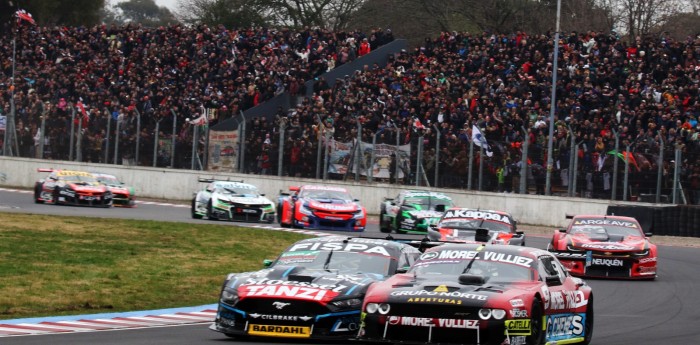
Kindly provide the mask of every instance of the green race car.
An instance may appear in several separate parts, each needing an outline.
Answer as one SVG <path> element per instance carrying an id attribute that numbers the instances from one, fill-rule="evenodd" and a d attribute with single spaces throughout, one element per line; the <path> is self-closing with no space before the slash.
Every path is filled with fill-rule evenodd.
<path id="1" fill-rule="evenodd" d="M 413 190 L 401 191 L 395 199 L 385 199 L 380 206 L 380 232 L 390 233 L 393 230 L 401 234 L 409 233 L 414 234 L 427 234 L 428 228 L 433 225 L 441 218 L 445 211 L 453 206 L 452 198 L 442 193 Z"/>

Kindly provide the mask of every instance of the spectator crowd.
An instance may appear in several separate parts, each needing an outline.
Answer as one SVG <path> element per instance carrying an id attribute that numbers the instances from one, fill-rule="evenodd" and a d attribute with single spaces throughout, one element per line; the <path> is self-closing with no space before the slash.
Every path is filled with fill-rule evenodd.
<path id="1" fill-rule="evenodd" d="M 15 93 L 19 147 L 21 156 L 34 156 L 43 102 L 47 125 L 45 157 L 66 160 L 72 104 L 84 130 L 84 161 L 102 162 L 106 135 L 106 118 L 121 119 L 119 159 L 125 159 L 134 151 L 136 135 L 141 136 L 142 166 L 151 164 L 155 124 L 160 121 L 161 138 L 168 136 L 174 112 L 178 116 L 177 167 L 189 167 L 192 132 L 185 118 L 196 118 L 203 108 L 218 108 L 220 116 L 236 114 L 286 91 L 295 96 L 305 95 L 304 82 L 315 78 L 311 97 L 304 97 L 288 111 L 281 110 L 271 116 L 249 119 L 246 129 L 244 172 L 277 174 L 280 121 L 285 123 L 283 173 L 291 176 L 316 177 L 317 151 L 320 133 L 331 133 L 336 141 L 349 142 L 357 137 L 357 121 L 361 122 L 363 142 L 412 144 L 411 166 L 416 166 L 418 141 L 423 140 L 424 151 L 421 163 L 432 185 L 435 168 L 439 169 L 438 187 L 464 188 L 477 180 L 467 181 L 470 158 L 477 170 L 481 161 L 478 149 L 469 157 L 473 125 L 482 131 L 494 154 L 483 159 L 484 190 L 510 192 L 518 190 L 523 142 L 528 141 L 527 179 L 536 193 L 544 193 L 553 67 L 553 37 L 547 34 L 531 35 L 521 31 L 509 34 L 444 32 L 437 37 L 426 39 L 421 46 L 390 56 L 387 66 L 369 65 L 333 82 L 323 79 L 323 73 L 368 53 L 393 39 L 390 30 L 331 32 L 319 29 L 261 29 L 231 30 L 223 28 L 169 26 L 158 28 L 99 26 L 91 28 L 22 28 L 17 35 L 17 73 Z M 615 32 L 568 32 L 559 42 L 553 151 L 553 188 L 567 189 L 571 155 L 578 157 L 577 174 L 578 192 L 583 196 L 610 198 L 616 134 L 621 152 L 629 145 L 630 181 L 632 195 L 653 194 L 656 188 L 657 158 L 664 147 L 664 161 L 661 169 L 664 194 L 669 194 L 675 167 L 674 150 L 681 150 L 680 179 L 690 203 L 700 203 L 700 153 L 698 140 L 700 108 L 700 37 L 678 40 L 668 37 L 622 39 Z M 3 66 L 0 80 L 7 87 L 11 73 L 12 35 L 0 39 Z M 3 87 L 2 114 L 9 113 L 9 90 Z M 412 184 L 416 177 L 409 174 L 410 168 L 402 182 Z M 141 131 L 137 131 L 136 115 L 140 113 Z M 76 103 L 88 107 L 85 117 Z M 169 157 L 163 156 L 161 166 L 169 165 Z M 571 151 L 571 138 L 576 139 L 576 150 Z M 620 179 L 624 164 L 619 159 Z M 440 153 L 436 152 L 439 131 Z"/>

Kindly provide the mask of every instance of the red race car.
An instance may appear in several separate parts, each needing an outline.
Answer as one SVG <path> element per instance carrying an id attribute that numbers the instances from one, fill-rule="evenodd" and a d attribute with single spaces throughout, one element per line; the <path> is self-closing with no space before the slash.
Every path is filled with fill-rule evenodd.
<path id="1" fill-rule="evenodd" d="M 397 274 L 386 280 L 372 284 L 367 291 L 363 303 L 360 329 L 357 334 L 361 340 L 400 343 L 441 344 L 485 344 L 489 345 L 516 344 L 555 344 L 590 343 L 593 333 L 593 290 L 580 278 L 572 277 L 552 254 L 546 251 L 528 247 L 505 245 L 450 243 L 427 249 L 406 273 Z"/>
<path id="2" fill-rule="evenodd" d="M 428 238 L 432 241 L 464 242 L 471 243 L 485 242 L 493 244 L 505 244 L 525 246 L 525 236 L 523 232 L 517 230 L 517 222 L 509 213 L 501 211 L 472 209 L 468 208 L 453 208 L 446 211 L 435 226 L 428 229 Z M 486 238 L 479 238 L 480 229 L 485 230 Z"/>
<path id="3" fill-rule="evenodd" d="M 45 169 L 40 167 L 39 172 L 47 172 L 51 173 L 47 177 L 36 182 L 34 190 L 34 199 L 35 203 L 49 203 L 56 204 L 89 206 L 104 207 L 111 207 L 113 202 L 113 194 L 106 186 L 98 182 L 94 175 L 88 172 L 67 170 Z"/>
<path id="4" fill-rule="evenodd" d="M 573 275 L 591 277 L 641 279 L 655 279 L 657 272 L 657 247 L 647 239 L 653 234 L 644 232 L 636 219 L 630 217 L 598 215 L 578 215 L 573 217 L 569 216 L 572 220 L 568 227 L 555 232 L 548 249 L 552 252 Z"/>
<path id="5" fill-rule="evenodd" d="M 278 207 L 281 226 L 286 227 L 292 226 L 296 227 L 329 230 L 340 230 L 358 232 L 364 231 L 366 224 L 366 209 L 360 205 L 358 200 L 353 198 L 345 188 L 332 186 L 307 185 L 302 187 L 294 186 L 290 187 L 291 194 L 283 193 L 278 200 Z"/>

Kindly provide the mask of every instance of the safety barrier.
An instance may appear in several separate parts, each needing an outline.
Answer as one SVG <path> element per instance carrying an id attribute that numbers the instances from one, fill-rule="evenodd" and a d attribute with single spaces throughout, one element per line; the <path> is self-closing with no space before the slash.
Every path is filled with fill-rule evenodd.
<path id="1" fill-rule="evenodd" d="M 673 205 L 665 206 L 653 205 L 649 206 L 637 205 L 617 205 L 609 205 L 607 209 L 607 214 L 633 217 L 637 219 L 645 232 L 651 232 L 656 235 L 661 235 L 687 237 L 700 237 L 700 206 L 694 205 Z"/>

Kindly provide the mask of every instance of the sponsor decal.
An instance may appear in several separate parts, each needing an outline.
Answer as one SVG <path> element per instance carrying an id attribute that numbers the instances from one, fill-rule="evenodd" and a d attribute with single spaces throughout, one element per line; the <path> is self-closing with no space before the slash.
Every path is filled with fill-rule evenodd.
<path id="1" fill-rule="evenodd" d="M 478 294 L 458 292 L 459 291 L 451 292 L 441 292 L 421 290 L 415 291 L 392 291 L 389 296 L 399 296 L 420 297 L 424 296 L 435 297 L 442 297 L 455 298 L 470 299 L 479 300 L 483 301 L 487 299 L 487 296 Z M 432 302 L 430 301 L 421 301 L 420 302 Z M 413 302 L 419 302 L 418 299 Z M 411 302 L 411 299 L 408 300 Z"/>
<path id="2" fill-rule="evenodd" d="M 359 327 L 360 321 L 360 317 L 344 317 L 346 318 L 341 318 L 337 320 L 333 327 L 331 328 L 331 332 L 342 332 L 357 331 Z"/>
<path id="3" fill-rule="evenodd" d="M 515 333 L 523 335 L 529 335 L 531 331 L 531 320 L 527 319 L 521 320 L 506 320 L 504 323 L 506 334 Z"/>
<path id="4" fill-rule="evenodd" d="M 439 255 L 439 253 L 435 251 L 431 252 L 427 252 L 423 254 L 420 256 L 420 260 L 431 260 L 437 258 Z"/>
<path id="5" fill-rule="evenodd" d="M 255 319 L 275 321 L 309 321 L 314 317 L 308 316 L 283 315 L 277 315 L 263 314 L 253 313 L 248 315 L 249 317 Z"/>
<path id="6" fill-rule="evenodd" d="M 358 252 L 370 254 L 376 254 L 386 256 L 390 256 L 389 251 L 381 245 L 374 245 L 362 243 L 355 243 L 354 241 L 349 243 L 337 242 L 314 242 L 298 243 L 288 250 L 288 252 L 292 252 L 305 250 L 312 251 L 318 250 L 331 251 L 341 251 Z"/>
<path id="7" fill-rule="evenodd" d="M 614 226 L 634 228 L 638 228 L 637 224 L 627 221 L 614 220 L 608 219 L 579 219 L 574 222 L 574 225 L 610 225 Z"/>
<path id="8" fill-rule="evenodd" d="M 530 268 L 534 260 L 534 259 L 527 257 L 510 254 L 486 251 L 483 255 L 482 260 L 508 263 Z M 461 250 L 445 250 L 438 252 L 431 252 L 421 255 L 421 260 L 446 259 L 457 260 L 455 259 L 468 260 L 474 259 L 478 255 L 479 251 Z"/>
<path id="9" fill-rule="evenodd" d="M 459 209 L 454 210 L 449 210 L 444 214 L 443 219 L 444 220 L 452 218 L 460 218 L 481 219 L 497 221 L 502 223 L 511 224 L 511 222 L 508 216 L 497 213 L 471 210 Z"/>
<path id="10" fill-rule="evenodd" d="M 648 275 L 652 274 L 656 274 L 656 267 L 648 267 L 642 266 L 638 268 L 640 274 Z"/>
<path id="11" fill-rule="evenodd" d="M 277 309 L 280 310 L 291 304 L 291 303 L 275 301 L 271 304 Z"/>
<path id="12" fill-rule="evenodd" d="M 586 257 L 586 254 L 584 253 L 580 253 L 560 252 L 553 252 L 553 253 L 556 257 L 565 259 L 568 258 L 578 259 L 582 259 Z"/>
<path id="13" fill-rule="evenodd" d="M 511 310 L 511 316 L 514 318 L 527 318 L 528 316 L 528 311 L 525 309 L 521 309 L 515 308 Z"/>
<path id="14" fill-rule="evenodd" d="M 315 190 L 334 191 L 339 191 L 344 192 L 348 191 L 345 188 L 329 186 L 328 186 L 308 185 L 303 187 L 304 190 Z"/>
<path id="15" fill-rule="evenodd" d="M 601 250 L 632 250 L 635 248 L 633 247 L 622 244 L 602 243 L 586 243 L 581 245 L 581 247 L 585 248 Z"/>
<path id="16" fill-rule="evenodd" d="M 306 338 L 310 337 L 310 327 L 292 326 L 269 325 L 251 324 L 249 327 L 248 334 L 252 335 L 286 337 L 297 338 Z"/>
<path id="17" fill-rule="evenodd" d="M 58 171 L 57 174 L 57 176 L 75 176 L 92 177 L 93 175 L 91 173 L 78 171 Z"/>
<path id="18" fill-rule="evenodd" d="M 623 261 L 619 259 L 598 258 L 593 258 L 591 262 L 593 264 L 591 265 L 596 265 L 612 267 L 620 267 L 624 265 Z"/>
<path id="19" fill-rule="evenodd" d="M 437 292 L 449 292 L 448 287 L 447 289 L 446 285 L 439 285 L 432 291 Z"/>
<path id="20" fill-rule="evenodd" d="M 551 292 L 547 302 L 545 303 L 545 307 L 554 310 L 575 309 L 587 305 L 588 301 L 582 291 L 554 291 Z"/>
<path id="21" fill-rule="evenodd" d="M 526 336 L 513 336 L 512 338 L 511 336 L 509 340 L 507 337 L 501 345 L 526 345 Z"/>
<path id="22" fill-rule="evenodd" d="M 314 208 L 323 210 L 334 211 L 353 211 L 357 209 L 356 205 L 352 204 L 340 204 L 322 203 L 314 201 L 310 201 L 308 206 Z"/>
<path id="23" fill-rule="evenodd" d="M 75 195 L 75 193 L 71 191 L 66 190 L 62 190 L 58 193 L 61 195 L 64 195 L 70 197 L 74 197 Z"/>
<path id="24" fill-rule="evenodd" d="M 332 290 L 330 290 L 298 286 L 274 285 L 241 285 L 238 290 L 241 299 L 252 297 L 275 298 L 281 297 L 296 300 L 307 300 L 311 301 L 328 302 L 340 294 Z"/>
<path id="25" fill-rule="evenodd" d="M 510 302 L 511 306 L 514 307 L 524 307 L 524 303 L 522 299 L 511 299 Z"/>
<path id="26" fill-rule="evenodd" d="M 547 317 L 546 330 L 546 341 L 554 341 L 573 338 L 576 337 L 583 337 L 585 329 L 584 325 L 585 321 L 585 314 L 559 314 L 555 315 L 551 315 Z"/>
<path id="27" fill-rule="evenodd" d="M 423 218 L 438 217 L 442 216 L 442 213 L 440 212 L 428 210 L 421 210 L 419 211 L 410 211 L 409 213 L 414 216 L 419 218 Z"/>
<path id="28" fill-rule="evenodd" d="M 439 199 L 450 199 L 449 197 L 443 194 L 431 192 L 410 192 L 405 194 L 406 199 L 407 198 L 412 198 L 416 197 L 418 198 L 425 197 L 423 198 L 432 197 Z"/>
<path id="29" fill-rule="evenodd" d="M 639 260 L 639 263 L 644 263 L 657 262 L 657 257 L 648 257 Z"/>
<path id="30" fill-rule="evenodd" d="M 404 326 L 427 327 L 448 328 L 471 329 L 478 329 L 479 325 L 479 320 L 451 319 L 434 318 L 416 317 L 390 316 L 388 320 L 389 325 L 396 326 Z"/>
<path id="31" fill-rule="evenodd" d="M 312 262 L 317 258 L 321 251 L 298 251 L 296 252 L 286 252 L 282 253 L 279 260 L 281 264 L 300 263 L 308 263 Z"/>

